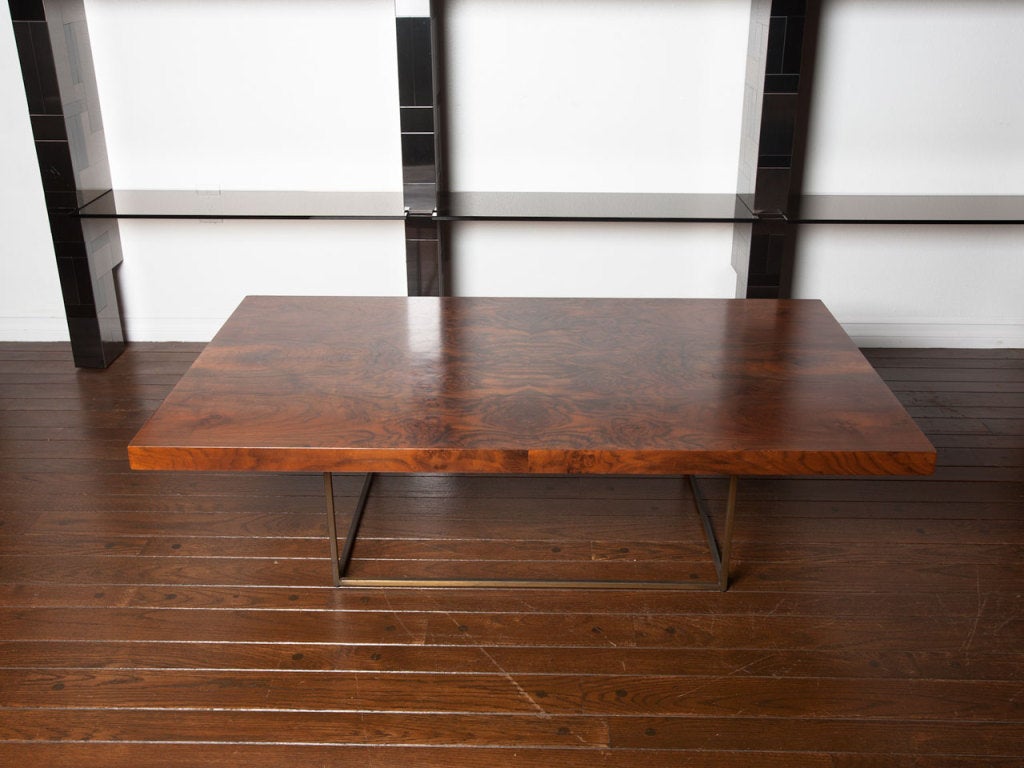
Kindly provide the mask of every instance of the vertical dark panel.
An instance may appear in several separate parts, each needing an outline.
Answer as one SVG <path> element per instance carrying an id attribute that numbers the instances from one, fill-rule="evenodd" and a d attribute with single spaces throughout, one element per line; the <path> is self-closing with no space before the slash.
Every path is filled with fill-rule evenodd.
<path id="1" fill-rule="evenodd" d="M 431 22 L 430 33 L 432 72 L 433 129 L 435 152 L 435 195 L 440 196 L 448 191 L 449 164 L 450 160 L 447 141 L 448 110 L 447 77 L 447 54 L 445 30 L 446 20 L 444 0 L 429 0 Z M 450 223 L 438 221 L 437 225 L 438 241 L 438 295 L 445 296 L 452 294 L 451 241 Z"/>
<path id="2" fill-rule="evenodd" d="M 799 212 L 819 15 L 819 0 L 773 0 L 764 76 L 764 87 L 753 210 L 762 218 L 753 226 L 746 296 L 753 298 L 785 298 L 791 293 L 796 243 Z"/>
<path id="3" fill-rule="evenodd" d="M 406 236 L 408 295 L 413 296 L 432 296 L 442 295 L 443 274 L 441 273 L 439 223 L 429 217 L 409 216 L 405 222 Z"/>
<path id="4" fill-rule="evenodd" d="M 433 96 L 431 42 L 431 23 L 428 17 L 399 16 L 396 20 L 398 70 L 401 123 L 401 140 L 406 209 L 413 215 L 428 215 L 433 212 L 436 200 L 436 173 L 433 120 Z"/>
<path id="5" fill-rule="evenodd" d="M 84 222 L 75 215 L 79 203 L 95 189 L 108 189 L 110 177 L 83 0 L 9 0 L 24 82 L 75 364 L 80 367 L 105 368 L 123 351 L 125 341 L 118 302 L 115 271 L 121 262 L 121 249 L 116 220 Z"/>
<path id="6" fill-rule="evenodd" d="M 13 21 L 45 21 L 45 13 L 43 7 L 42 0 L 9 0 L 9 7 L 11 15 Z"/>
<path id="7" fill-rule="evenodd" d="M 440 159 L 438 89 L 436 76 L 439 66 L 434 54 L 441 38 L 441 25 L 436 16 L 441 10 L 441 3 L 427 4 L 414 3 L 411 11 L 401 2 L 396 7 L 396 29 L 404 198 L 407 217 L 406 242 L 408 285 L 408 295 L 444 295 L 448 292 L 444 259 L 445 225 L 434 218 L 437 207 Z"/>
<path id="8" fill-rule="evenodd" d="M 447 179 L 450 159 L 447 150 L 447 136 L 446 132 L 448 121 L 447 110 L 448 102 L 446 86 L 447 82 L 447 51 L 445 43 L 445 29 L 446 19 L 444 9 L 444 0 L 430 0 L 431 26 L 431 49 L 433 101 L 432 119 L 435 145 L 435 169 L 436 189 L 439 194 L 448 191 Z"/>

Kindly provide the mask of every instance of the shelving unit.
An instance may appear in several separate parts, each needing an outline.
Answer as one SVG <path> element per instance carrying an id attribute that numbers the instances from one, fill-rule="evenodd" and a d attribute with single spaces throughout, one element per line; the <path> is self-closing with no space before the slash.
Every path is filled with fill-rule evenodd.
<path id="1" fill-rule="evenodd" d="M 735 226 L 733 262 L 742 279 L 740 296 L 781 298 L 789 294 L 801 224 L 1024 224 L 1024 196 L 975 196 L 803 195 L 803 176 L 820 13 L 818 0 L 752 0 L 739 169 L 735 194 L 449 191 L 450 54 L 446 47 L 447 11 L 444 1 L 396 4 L 397 61 L 404 190 L 400 192 L 318 192 L 121 190 L 108 188 L 102 130 L 91 133 L 88 168 L 81 162 L 83 112 L 69 114 L 68 101 L 86 91 L 95 117 L 90 123 L 100 125 L 83 0 L 9 0 L 19 47 L 74 346 L 78 365 L 105 368 L 123 343 L 112 276 L 120 260 L 117 229 L 119 219 L 360 220 L 405 221 L 409 295 L 451 292 L 451 225 L 460 222 L 610 222 L 721 223 Z M 58 47 L 74 40 L 74 57 Z M 65 71 L 73 59 L 74 78 Z"/>

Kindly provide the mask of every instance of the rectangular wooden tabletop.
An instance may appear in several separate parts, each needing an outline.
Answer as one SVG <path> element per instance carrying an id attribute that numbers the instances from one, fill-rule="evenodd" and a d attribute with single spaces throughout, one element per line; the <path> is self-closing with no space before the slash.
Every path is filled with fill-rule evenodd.
<path id="1" fill-rule="evenodd" d="M 872 475 L 926 474 L 933 470 L 936 451 L 821 302 L 808 300 L 247 297 L 128 447 L 134 469 L 255 471 L 798 475 L 821 474 Z"/>

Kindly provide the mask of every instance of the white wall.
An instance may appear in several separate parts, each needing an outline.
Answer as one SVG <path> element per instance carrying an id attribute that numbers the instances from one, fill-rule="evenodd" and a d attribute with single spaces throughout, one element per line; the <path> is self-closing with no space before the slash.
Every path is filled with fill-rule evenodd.
<path id="1" fill-rule="evenodd" d="M 748 0 L 708 0 L 581 3 L 577 0 L 521 0 L 514 2 L 455 0 L 448 4 L 446 31 L 448 37 L 450 97 L 450 187 L 456 191 L 735 192 L 750 13 Z"/>
<path id="2" fill-rule="evenodd" d="M 120 229 L 125 259 L 120 271 L 122 310 L 129 323 L 129 338 L 135 340 L 209 340 L 245 295 L 405 295 L 406 287 L 404 252 L 404 224 L 400 221 L 357 221 L 121 220 Z"/>
<path id="3" fill-rule="evenodd" d="M 830 0 L 824 2 L 805 185 L 809 194 L 1024 194 L 1024 4 L 1013 0 L 934 0 L 926 4 L 900 0 Z M 810 226 L 802 231 L 793 294 L 823 299 L 858 342 L 868 345 L 1024 346 L 1024 227 L 874 226 Z"/>
<path id="4" fill-rule="evenodd" d="M 569 222 L 462 222 L 453 226 L 452 238 L 456 245 L 452 255 L 454 295 L 527 296 L 661 297 L 730 298 L 736 294 L 736 276 L 730 261 L 734 227 L 729 224 L 701 224 L 600 222 L 581 224 Z"/>
<path id="5" fill-rule="evenodd" d="M 145 0 L 87 0 L 86 7 L 115 189 L 401 190 L 394 5 L 392 0 L 286 0 Z"/>
<path id="6" fill-rule="evenodd" d="M 803 265 L 799 272 L 799 296 L 821 298 L 853 338 L 862 346 L 1024 347 L 1024 226 L 913 226 L 814 225 L 802 229 L 800 243 Z"/>
<path id="7" fill-rule="evenodd" d="M 45 341 L 67 341 L 68 333 L 55 260 L 28 114 L 25 94 L 9 11 L 6 4 L 0 14 L 0 180 L 0 275 L 0 340 Z"/>
<path id="8" fill-rule="evenodd" d="M 521 0 L 517 2 L 454 1 L 448 4 L 450 186 L 454 191 L 736 192 L 750 12 L 748 0 L 606 2 L 582 4 L 576 0 Z M 541 225 L 473 222 L 452 228 L 454 293 L 466 295 L 734 296 L 736 277 L 731 265 L 732 227 L 720 225 L 549 223 Z"/>
<path id="9" fill-rule="evenodd" d="M 213 2 L 89 0 L 87 6 L 114 183 L 119 188 L 322 189 L 401 189 L 394 9 L 389 0 L 290 3 L 285 16 L 278 0 L 217 0 Z M 449 9 L 452 185 L 455 190 L 730 191 L 735 189 L 749 17 L 747 0 L 699 0 L 693 3 L 604 3 L 582 9 L 576 0 L 531 0 L 515 3 L 454 2 Z M 124 311 L 131 339 L 207 338 L 245 292 L 401 294 L 405 289 L 402 225 L 122 222 Z M 454 228 L 455 293 L 485 294 L 734 296 L 731 227 L 726 226 L 472 224 Z"/>
<path id="10" fill-rule="evenodd" d="M 392 0 L 347 0 L 341 3 L 304 0 L 149 0 L 130 4 L 121 0 L 87 0 L 86 5 L 114 187 L 125 189 L 306 190 L 399 191 L 402 187 L 394 10 Z M 244 295 L 254 293 L 400 295 L 406 293 L 404 227 L 401 221 L 120 221 L 124 260 L 120 273 L 122 307 L 130 340 L 209 339 Z"/>

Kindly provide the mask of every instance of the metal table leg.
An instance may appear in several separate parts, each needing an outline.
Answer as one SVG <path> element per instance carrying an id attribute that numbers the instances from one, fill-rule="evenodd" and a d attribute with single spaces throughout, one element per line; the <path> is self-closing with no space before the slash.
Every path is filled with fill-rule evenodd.
<path id="1" fill-rule="evenodd" d="M 364 475 L 364 480 L 359 499 L 350 524 L 343 549 L 339 558 L 336 518 L 333 489 L 332 473 L 324 473 L 324 482 L 329 543 L 331 560 L 333 586 L 340 586 L 350 562 L 355 541 L 363 516 L 374 476 L 373 472 Z"/>
<path id="2" fill-rule="evenodd" d="M 688 476 L 696 508 L 702 524 L 717 577 L 715 581 L 673 581 L 657 582 L 606 580 L 588 580 L 460 579 L 418 579 L 380 578 L 370 579 L 346 576 L 353 549 L 364 513 L 374 475 L 370 473 L 366 475 L 341 553 L 339 554 L 331 473 L 324 473 L 324 480 L 333 580 L 334 585 L 374 587 L 402 586 L 407 587 L 582 588 L 657 589 L 725 591 L 729 588 L 731 546 L 737 497 L 738 477 L 730 477 L 725 523 L 720 543 L 716 535 L 706 503 L 694 476 Z"/>

